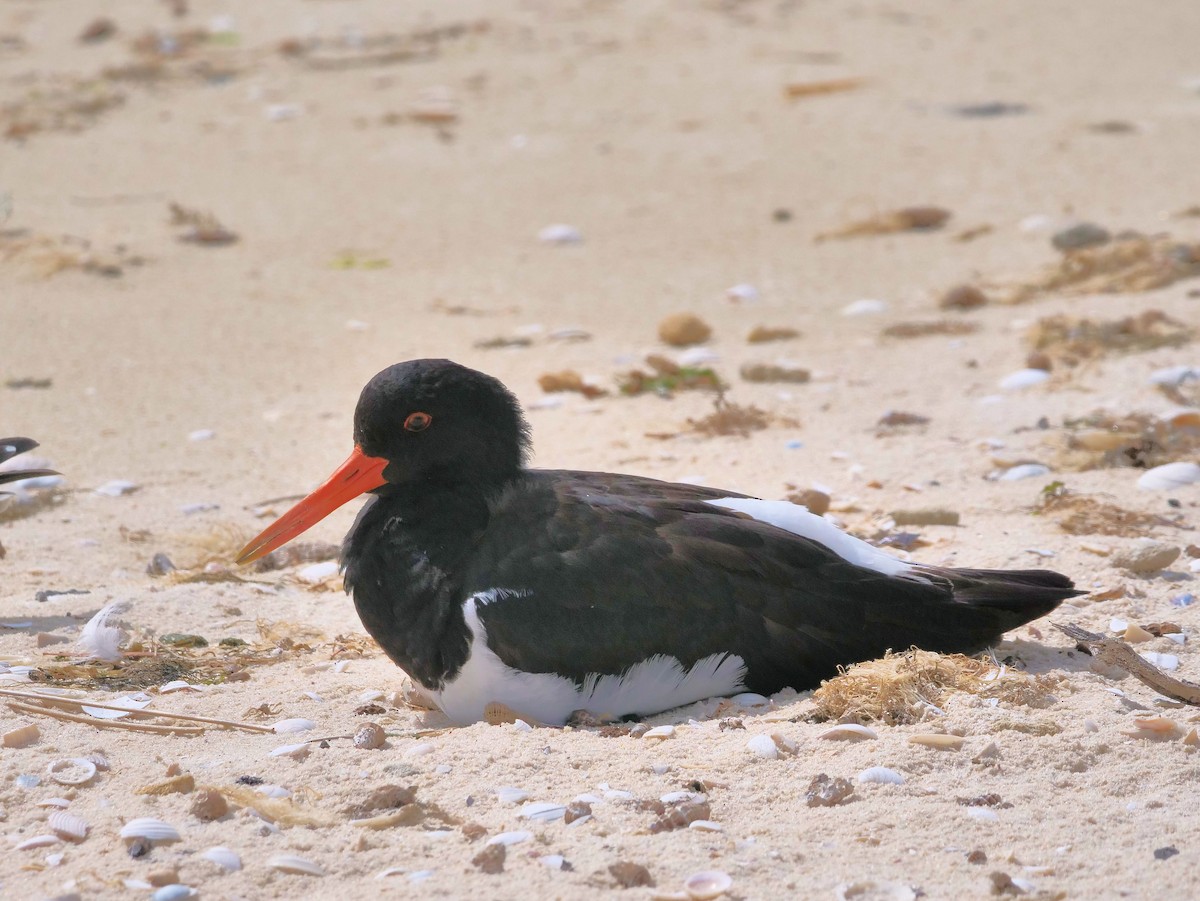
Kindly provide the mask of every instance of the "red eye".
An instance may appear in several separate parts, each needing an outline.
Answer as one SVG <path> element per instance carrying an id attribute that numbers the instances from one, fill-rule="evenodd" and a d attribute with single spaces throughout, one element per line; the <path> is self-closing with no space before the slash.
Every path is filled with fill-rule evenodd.
<path id="1" fill-rule="evenodd" d="M 428 428 L 432 422 L 432 418 L 430 414 L 423 412 L 414 412 L 407 417 L 404 423 L 404 428 L 409 431 L 415 432 L 419 432 Z"/>

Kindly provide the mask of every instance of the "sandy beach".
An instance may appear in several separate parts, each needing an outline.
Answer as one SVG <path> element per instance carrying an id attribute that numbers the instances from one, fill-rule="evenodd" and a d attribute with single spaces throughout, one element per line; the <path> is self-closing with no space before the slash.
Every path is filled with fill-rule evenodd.
<path id="1" fill-rule="evenodd" d="M 396 3 L 379 0 L 8 1 L 0 9 L 0 433 L 41 442 L 27 457 L 63 475 L 0 506 L 0 887 L 3 898 L 321 898 L 368 892 L 403 898 L 1082 899 L 1200 897 L 1200 709 L 1089 655 L 1054 622 L 1123 642 L 1168 677 L 1198 683 L 1200 456 L 1200 58 L 1200 6 L 1190 0 L 1011 3 L 655 2 Z M 349 503 L 302 538 L 309 553 L 268 570 L 234 567 L 237 548 L 330 473 L 351 449 L 351 418 L 361 385 L 385 365 L 444 356 L 499 377 L 527 408 L 538 467 L 625 472 L 727 488 L 767 499 L 826 497 L 835 523 L 908 559 L 939 565 L 1061 571 L 1086 592 L 976 661 L 911 654 L 849 674 L 824 691 L 700 703 L 632 724 L 556 729 L 509 723 L 456 728 L 412 703 L 411 684 L 366 635 L 330 561 L 358 506 Z M 119 601 L 120 659 L 98 663 L 79 642 L 85 623 Z M 710 330 L 702 340 L 665 344 L 659 323 L 686 312 Z M 88 714 L 84 700 L 208 720 Z M 380 748 L 351 738 L 370 722 L 387 734 Z"/>

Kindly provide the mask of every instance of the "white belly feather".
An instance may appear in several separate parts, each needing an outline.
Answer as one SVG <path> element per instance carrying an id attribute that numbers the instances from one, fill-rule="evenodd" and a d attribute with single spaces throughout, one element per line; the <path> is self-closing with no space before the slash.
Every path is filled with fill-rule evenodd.
<path id="1" fill-rule="evenodd" d="M 501 588 L 467 598 L 463 612 L 472 637 L 469 658 L 455 678 L 430 696 L 449 718 L 462 725 L 482 720 L 488 703 L 500 702 L 519 714 L 548 725 L 563 725 L 574 711 L 585 710 L 597 716 L 617 718 L 627 714 L 652 713 L 710 698 L 735 694 L 744 689 L 745 665 L 740 657 L 718 653 L 702 659 L 686 671 L 677 659 L 659 654 L 637 663 L 620 675 L 589 675 L 581 687 L 569 678 L 552 674 L 521 672 L 503 663 L 486 643 L 486 631 L 476 612 L 477 604 L 486 604 L 507 593 Z"/>

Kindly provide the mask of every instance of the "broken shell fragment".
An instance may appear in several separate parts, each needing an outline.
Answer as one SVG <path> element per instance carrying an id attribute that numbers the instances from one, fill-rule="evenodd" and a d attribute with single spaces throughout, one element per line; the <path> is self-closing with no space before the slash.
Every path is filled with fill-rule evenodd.
<path id="1" fill-rule="evenodd" d="M 65 840 L 75 842 L 81 842 L 87 837 L 90 827 L 86 821 L 79 817 L 63 811 L 55 811 L 50 814 L 47 821 L 50 828 L 56 835 Z"/>
<path id="2" fill-rule="evenodd" d="M 83 785 L 90 781 L 95 775 L 97 769 L 96 764 L 85 758 L 69 758 L 52 761 L 47 768 L 50 778 L 57 783 L 67 785 Z"/>
<path id="3" fill-rule="evenodd" d="M 268 866 L 279 871 L 292 874 L 315 876 L 325 876 L 325 871 L 319 865 L 308 859 L 293 855 L 279 854 L 271 857 L 268 861 Z"/>
<path id="4" fill-rule="evenodd" d="M 878 735 L 871 729 L 860 724 L 849 723 L 837 725 L 817 735 L 818 739 L 858 741 L 878 739 Z"/>
<path id="5" fill-rule="evenodd" d="M 36 724 L 28 724 L 6 732 L 0 740 L 0 746 L 7 748 L 23 748 L 37 741 L 41 735 Z"/>
<path id="6" fill-rule="evenodd" d="M 273 732 L 280 734 L 297 733 L 310 730 L 316 727 L 316 722 L 307 719 L 299 718 L 290 718 L 278 722 L 272 725 Z"/>
<path id="7" fill-rule="evenodd" d="M 935 734 L 918 734 L 908 737 L 910 743 L 943 750 L 959 750 L 963 745 L 965 739 L 956 735 L 933 733 Z"/>
<path id="8" fill-rule="evenodd" d="M 57 844 L 62 840 L 57 835 L 49 834 L 43 834 L 28 838 L 16 844 L 13 850 L 29 850 Z"/>
<path id="9" fill-rule="evenodd" d="M 201 853 L 201 857 L 217 865 L 227 871 L 238 871 L 243 867 L 239 854 L 225 847 L 215 846 Z"/>

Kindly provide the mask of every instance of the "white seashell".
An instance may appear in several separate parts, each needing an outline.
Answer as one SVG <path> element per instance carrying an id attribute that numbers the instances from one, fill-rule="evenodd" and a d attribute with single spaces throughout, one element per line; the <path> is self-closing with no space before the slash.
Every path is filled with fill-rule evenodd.
<path id="1" fill-rule="evenodd" d="M 215 432 L 211 429 L 200 429 L 190 432 L 187 437 L 189 441 L 196 442 L 210 440 L 215 437 Z"/>
<path id="2" fill-rule="evenodd" d="M 594 805 L 604 803 L 604 798 L 593 794 L 585 793 L 586 794 L 581 794 L 572 799 L 575 802 L 582 802 Z"/>
<path id="3" fill-rule="evenodd" d="M 421 742 L 411 746 L 405 750 L 403 756 L 408 757 L 419 757 L 428 755 L 434 752 L 435 747 L 432 743 L 426 742 Z"/>
<path id="4" fill-rule="evenodd" d="M 725 831 L 723 825 L 714 821 L 701 819 L 692 821 L 688 824 L 688 828 L 700 831 L 717 832 Z"/>
<path id="5" fill-rule="evenodd" d="M 631 792 L 626 790 L 608 789 L 604 790 L 603 800 L 617 801 L 632 800 L 635 795 Z M 580 799 L 592 797 L 590 796 L 580 796 Z M 589 803 L 595 803 L 590 800 Z"/>
<path id="6" fill-rule="evenodd" d="M 242 867 L 241 858 L 237 853 L 223 846 L 215 846 L 202 852 L 200 856 L 227 871 L 239 871 Z"/>
<path id="7" fill-rule="evenodd" d="M 753 737 L 744 746 L 756 756 L 765 759 L 776 759 L 781 755 L 778 747 L 773 739 L 770 735 L 761 734 Z"/>
<path id="8" fill-rule="evenodd" d="M 1129 625 L 1128 621 L 1123 619 L 1114 617 L 1110 621 L 1109 627 L 1111 632 L 1118 633 L 1124 633 Z"/>
<path id="9" fill-rule="evenodd" d="M 286 756 L 296 760 L 302 760 L 308 756 L 311 751 L 311 746 L 307 743 L 300 743 L 296 744 L 289 744 L 280 746 L 272 750 L 269 755 L 271 757 L 277 757 Z"/>
<path id="10" fill-rule="evenodd" d="M 498 844 L 507 846 L 516 844 L 527 841 L 533 837 L 531 832 L 525 831 L 512 831 L 498 834 L 487 841 L 488 845 Z"/>
<path id="11" fill-rule="evenodd" d="M 699 367 L 714 363 L 720 360 L 720 355 L 708 347 L 694 347 L 683 351 L 677 355 L 677 362 L 682 368 Z"/>
<path id="12" fill-rule="evenodd" d="M 326 872 L 318 864 L 308 859 L 293 855 L 279 854 L 271 857 L 267 862 L 269 866 L 282 872 L 301 875 L 324 876 Z"/>
<path id="13" fill-rule="evenodd" d="M 62 852 L 58 852 L 46 855 L 44 859 L 47 865 L 53 867 L 60 866 L 66 855 Z"/>
<path id="14" fill-rule="evenodd" d="M 689 897 L 698 901 L 705 901 L 705 899 L 714 899 L 725 893 L 732 887 L 733 881 L 729 875 L 720 871 L 703 871 L 691 875 L 684 881 L 684 887 Z"/>
<path id="15" fill-rule="evenodd" d="M 101 495 L 111 497 L 117 497 L 129 494 L 138 490 L 140 486 L 134 482 L 122 480 L 111 480 L 96 488 L 95 493 Z"/>
<path id="16" fill-rule="evenodd" d="M 1003 378 L 998 382 L 998 386 L 1005 390 L 1019 390 L 1027 388 L 1043 383 L 1049 379 L 1050 373 L 1045 370 L 1027 368 L 1013 372 Z"/>
<path id="17" fill-rule="evenodd" d="M 149 890 L 153 888 L 152 885 L 144 880 L 127 878 L 121 880 L 123 886 L 133 890 Z"/>
<path id="18" fill-rule="evenodd" d="M 409 881 L 413 884 L 418 884 L 429 879 L 435 874 L 435 870 L 418 870 L 409 874 Z"/>
<path id="19" fill-rule="evenodd" d="M 1163 636 L 1175 643 L 1181 645 L 1185 644 L 1187 638 L 1186 633 L 1180 632 L 1176 633 L 1169 633 Z"/>
<path id="20" fill-rule="evenodd" d="M 538 858 L 538 862 L 551 869 L 561 870 L 565 863 L 565 858 L 561 855 L 553 854 L 545 855 Z"/>
<path id="21" fill-rule="evenodd" d="M 511 725 L 511 726 L 514 731 L 526 732 L 530 732 L 534 729 L 529 723 L 522 719 L 517 718 Z"/>
<path id="22" fill-rule="evenodd" d="M 997 479 L 1001 481 L 1013 481 L 1046 476 L 1051 472 L 1048 466 L 1036 463 L 1027 463 L 1010 467 L 1002 472 Z"/>
<path id="23" fill-rule="evenodd" d="M 885 312 L 888 306 L 886 302 L 876 299 L 861 299 L 844 306 L 841 312 L 842 316 L 853 317 L 878 314 Z"/>
<path id="24" fill-rule="evenodd" d="M 274 723 L 271 728 L 277 734 L 287 734 L 308 731 L 315 728 L 317 724 L 313 721 L 301 718 L 290 718 Z"/>
<path id="25" fill-rule="evenodd" d="M 181 901 L 196 897 L 200 894 L 195 888 L 185 885 L 176 883 L 164 886 L 156 890 L 151 896 L 151 901 Z"/>
<path id="26" fill-rule="evenodd" d="M 174 827 L 162 820 L 147 817 L 132 819 L 123 826 L 119 834 L 121 838 L 130 839 L 142 838 L 154 842 L 170 842 L 182 840 L 180 834 Z"/>
<path id="27" fill-rule="evenodd" d="M 501 787 L 494 790 L 494 792 L 501 803 L 510 804 L 516 804 L 528 799 L 528 792 L 515 787 Z"/>
<path id="28" fill-rule="evenodd" d="M 539 241 L 549 244 L 565 245 L 582 243 L 583 238 L 582 233 L 575 227 L 565 224 L 551 224 L 541 229 L 537 235 Z"/>
<path id="29" fill-rule="evenodd" d="M 264 784 L 256 787 L 255 792 L 271 798 L 291 798 L 292 792 L 282 786 L 271 784 Z"/>
<path id="30" fill-rule="evenodd" d="M 848 723 L 835 726 L 817 735 L 818 739 L 858 741 L 878 739 L 878 735 L 874 730 L 859 724 Z"/>
<path id="31" fill-rule="evenodd" d="M 733 696 L 729 699 L 735 704 L 742 707 L 752 707 L 767 706 L 771 703 L 768 698 L 759 694 L 751 692 L 745 692 Z"/>
<path id="32" fill-rule="evenodd" d="M 331 560 L 310 565 L 298 571 L 297 576 L 300 580 L 308 584 L 319 584 L 337 576 L 340 570 L 340 563 Z"/>
<path id="33" fill-rule="evenodd" d="M 642 739 L 657 739 L 662 740 L 674 737 L 675 733 L 675 727 L 671 725 L 665 725 L 656 727 L 650 729 L 642 735 Z"/>
<path id="34" fill-rule="evenodd" d="M 1200 481 L 1200 466 L 1193 462 L 1185 461 L 1177 461 L 1152 468 L 1142 473 L 1137 482 L 1137 486 L 1144 490 L 1171 490 L 1181 488 Z"/>
<path id="35" fill-rule="evenodd" d="M 34 806 L 43 807 L 51 807 L 59 809 L 66 809 L 72 803 L 67 799 L 55 797 L 40 801 Z"/>
<path id="36" fill-rule="evenodd" d="M 999 822 L 999 816 L 993 811 L 989 809 L 981 807 L 972 807 L 967 809 L 967 815 L 972 819 L 983 822 Z"/>
<path id="37" fill-rule="evenodd" d="M 406 868 L 397 866 L 393 866 L 384 869 L 375 876 L 376 879 L 385 879 L 392 876 L 398 875 L 402 875 L 408 872 Z"/>
<path id="38" fill-rule="evenodd" d="M 739 283 L 728 288 L 725 293 L 727 298 L 732 301 L 739 302 L 752 302 L 760 299 L 760 292 L 754 285 L 747 283 Z"/>
<path id="39" fill-rule="evenodd" d="M 97 768 L 93 762 L 85 758 L 70 758 L 52 761 L 47 767 L 47 772 L 52 780 L 62 785 L 82 785 L 87 783 L 95 776 Z"/>
<path id="40" fill-rule="evenodd" d="M 1200 379 L 1200 367 L 1196 367 L 1184 365 L 1179 365 L 1160 369 L 1151 373 L 1149 381 L 1153 384 L 1171 387 L 1177 387 L 1186 381 Z"/>
<path id="41" fill-rule="evenodd" d="M 677 791 L 664 794 L 660 796 L 660 801 L 665 804 L 694 803 L 699 803 L 707 800 L 707 796 L 703 793 L 688 791 Z"/>
<path id="42" fill-rule="evenodd" d="M 90 828 L 89 824 L 81 818 L 72 814 L 61 811 L 54 811 L 49 816 L 47 822 L 51 830 L 62 839 L 74 842 L 81 842 L 86 838 Z"/>
<path id="43" fill-rule="evenodd" d="M 44 834 L 31 837 L 20 842 L 15 846 L 14 850 L 27 850 L 45 847 L 60 843 L 61 840 L 59 836 L 51 834 Z"/>
<path id="44" fill-rule="evenodd" d="M 895 883 L 866 881 L 867 882 L 843 883 L 838 885 L 835 890 L 835 901 L 856 901 L 860 899 L 869 898 L 873 901 L 916 901 L 918 895 L 911 887 Z"/>
<path id="45" fill-rule="evenodd" d="M 518 815 L 521 818 L 539 821 L 550 821 L 562 819 L 566 809 L 565 805 L 542 802 L 530 802 L 523 805 Z"/>
<path id="46" fill-rule="evenodd" d="M 904 784 L 904 777 L 897 772 L 885 767 L 877 766 L 865 769 L 859 773 L 857 778 L 860 783 L 868 783 L 891 784 L 899 785 Z"/>

